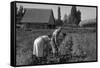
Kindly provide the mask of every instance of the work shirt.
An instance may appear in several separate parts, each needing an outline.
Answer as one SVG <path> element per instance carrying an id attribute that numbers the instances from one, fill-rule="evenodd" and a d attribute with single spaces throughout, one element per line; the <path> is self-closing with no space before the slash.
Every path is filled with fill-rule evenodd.
<path id="1" fill-rule="evenodd" d="M 57 40 L 60 32 L 61 32 L 61 28 L 56 29 L 54 32 L 53 32 L 51 40 L 51 44 L 53 49 L 53 53 L 57 52 L 58 48 L 58 44 Z"/>
<path id="2" fill-rule="evenodd" d="M 49 47 L 48 42 L 50 40 L 48 36 L 44 35 L 45 36 L 41 36 L 35 39 L 37 40 L 34 41 L 33 48 L 33 55 L 37 55 L 35 56 L 40 57 L 46 56 L 46 52 L 44 50 L 48 47 L 49 49 L 50 45 Z"/>

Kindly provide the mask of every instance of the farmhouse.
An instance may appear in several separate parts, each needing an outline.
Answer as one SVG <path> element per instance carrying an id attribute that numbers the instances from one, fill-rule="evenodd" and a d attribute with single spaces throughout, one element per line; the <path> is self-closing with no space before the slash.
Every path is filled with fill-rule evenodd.
<path id="1" fill-rule="evenodd" d="M 30 28 L 41 29 L 54 28 L 55 26 L 53 13 L 52 9 L 39 9 L 33 8 L 35 9 L 30 8 L 26 8 L 25 7 L 26 11 L 21 21 L 19 22 L 23 24 L 24 24 L 25 28 Z"/>

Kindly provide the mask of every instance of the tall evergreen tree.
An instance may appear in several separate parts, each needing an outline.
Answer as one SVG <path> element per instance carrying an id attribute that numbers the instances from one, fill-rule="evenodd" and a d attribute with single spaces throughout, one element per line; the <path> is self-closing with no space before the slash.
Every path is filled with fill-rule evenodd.
<path id="1" fill-rule="evenodd" d="M 61 20 L 61 16 L 60 7 L 58 7 L 58 20 Z"/>
<path id="2" fill-rule="evenodd" d="M 71 12 L 71 16 L 75 17 L 77 12 L 76 6 L 72 6 Z"/>
<path id="3" fill-rule="evenodd" d="M 56 20 L 56 24 L 57 26 L 61 26 L 63 24 L 61 18 L 61 14 L 60 7 L 58 7 L 58 19 Z"/>
<path id="4" fill-rule="evenodd" d="M 79 25 L 78 24 L 80 23 L 81 19 L 81 13 L 78 9 L 78 12 L 76 6 L 72 6 L 71 10 L 71 14 L 69 16 L 68 23 L 73 24 Z"/>
<path id="5" fill-rule="evenodd" d="M 77 13 L 77 17 L 76 15 L 77 21 L 75 24 L 78 25 L 80 23 L 81 19 L 81 13 L 78 9 Z"/>
<path id="6" fill-rule="evenodd" d="M 67 22 L 68 17 L 66 13 L 64 16 L 64 23 L 68 23 Z"/>

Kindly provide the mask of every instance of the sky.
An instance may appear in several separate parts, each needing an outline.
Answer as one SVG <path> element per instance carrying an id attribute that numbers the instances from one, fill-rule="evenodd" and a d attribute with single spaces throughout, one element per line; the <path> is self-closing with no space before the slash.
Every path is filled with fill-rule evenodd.
<path id="1" fill-rule="evenodd" d="M 65 14 L 69 15 L 71 10 L 72 6 L 56 5 L 52 5 L 42 4 L 34 4 L 22 3 L 18 3 L 16 4 L 19 9 L 20 4 L 21 5 L 25 8 L 36 8 L 40 9 L 38 8 L 47 9 L 52 9 L 53 11 L 54 16 L 57 20 L 58 16 L 58 7 L 60 7 L 61 11 L 61 19 L 63 19 Z M 87 7 L 77 6 L 77 10 L 80 10 L 81 12 L 81 20 L 85 20 L 92 19 L 96 18 L 96 8 L 94 7 Z"/>

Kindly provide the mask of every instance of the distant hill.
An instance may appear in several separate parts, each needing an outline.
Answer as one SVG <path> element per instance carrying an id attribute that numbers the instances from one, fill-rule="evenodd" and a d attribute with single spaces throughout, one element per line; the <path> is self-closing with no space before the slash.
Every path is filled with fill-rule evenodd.
<path id="1" fill-rule="evenodd" d="M 97 22 L 96 19 L 88 19 L 90 20 L 85 20 L 80 22 L 80 26 L 87 27 L 96 27 Z"/>

